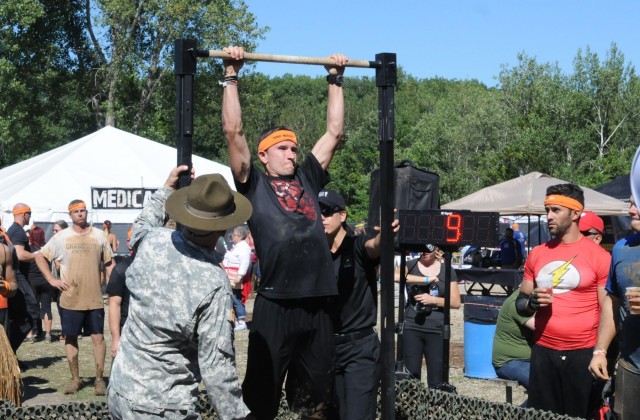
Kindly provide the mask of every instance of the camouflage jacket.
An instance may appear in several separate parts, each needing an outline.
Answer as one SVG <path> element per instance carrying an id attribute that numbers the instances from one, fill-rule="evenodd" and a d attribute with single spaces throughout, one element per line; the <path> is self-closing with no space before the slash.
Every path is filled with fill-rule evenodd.
<path id="1" fill-rule="evenodd" d="M 110 375 L 110 387 L 121 395 L 127 397 L 134 408 L 161 415 L 164 409 L 194 409 L 197 398 L 198 382 L 203 379 L 210 399 L 220 419 L 244 418 L 249 412 L 243 402 L 236 370 L 233 342 L 232 305 L 230 285 L 215 253 L 185 240 L 181 233 L 161 227 L 164 221 L 164 205 L 172 190 L 162 187 L 151 198 L 135 222 L 132 243 L 138 246 L 136 256 L 126 274 L 126 282 L 131 294 L 129 313 Z"/>

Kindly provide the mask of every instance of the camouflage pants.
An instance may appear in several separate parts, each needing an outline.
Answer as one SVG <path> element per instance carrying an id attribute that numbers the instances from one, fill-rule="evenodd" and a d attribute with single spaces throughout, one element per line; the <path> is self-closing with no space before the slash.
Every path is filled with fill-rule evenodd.
<path id="1" fill-rule="evenodd" d="M 111 419 L 132 419 L 141 420 L 162 419 L 179 420 L 183 419 L 194 420 L 200 420 L 201 416 L 195 410 L 181 409 L 172 409 L 142 406 L 134 401 L 130 400 L 109 388 L 108 393 L 108 401 L 109 415 Z"/>

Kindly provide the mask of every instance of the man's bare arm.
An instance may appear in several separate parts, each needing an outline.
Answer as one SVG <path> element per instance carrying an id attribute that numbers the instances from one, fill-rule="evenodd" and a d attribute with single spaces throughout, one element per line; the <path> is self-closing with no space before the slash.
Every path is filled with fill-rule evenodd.
<path id="1" fill-rule="evenodd" d="M 609 380 L 607 365 L 606 351 L 617 332 L 617 316 L 619 305 L 617 297 L 607 293 L 603 287 L 598 287 L 598 295 L 601 312 L 598 330 L 598 336 L 592 359 L 589 366 L 589 370 L 596 379 Z"/>
<path id="2" fill-rule="evenodd" d="M 323 169 L 328 169 L 334 154 L 344 133 L 344 102 L 343 87 L 335 84 L 329 84 L 328 89 L 327 130 L 321 138 L 317 141 L 312 150 L 312 154 L 316 157 Z M 344 54 L 335 54 L 329 57 L 335 60 L 335 66 L 325 66 L 330 75 L 342 75 L 344 72 L 344 66 L 349 60 Z"/>
<path id="3" fill-rule="evenodd" d="M 4 269 L 4 277 L 0 276 L 0 285 L 2 285 L 0 291 L 3 292 L 4 296 L 8 298 L 15 296 L 18 290 L 18 285 L 15 277 L 15 273 L 12 264 L 11 257 L 11 253 L 8 247 L 4 244 L 0 244 L 0 250 L 2 253 L 2 265 Z"/>
<path id="4" fill-rule="evenodd" d="M 375 237 L 370 239 L 365 242 L 365 248 L 369 258 L 374 259 L 380 256 L 381 235 L 379 232 Z M 392 230 L 395 236 L 399 230 L 399 220 L 395 219 L 392 223 Z M 380 230 L 380 228 L 376 226 L 373 230 Z"/>
<path id="5" fill-rule="evenodd" d="M 222 113 L 222 124 L 229 151 L 231 169 L 234 176 L 237 180 L 243 183 L 247 181 L 250 167 L 251 156 L 247 141 L 244 134 L 242 119 L 242 112 L 237 84 L 231 84 L 223 88 Z M 242 47 L 227 47 L 222 49 L 233 57 L 222 61 L 225 68 L 225 77 L 230 77 L 237 76 L 243 64 L 244 51 Z"/>
<path id="6" fill-rule="evenodd" d="M 28 251 L 27 251 L 23 245 L 15 245 L 14 247 L 19 261 L 22 262 L 33 262 L 35 259 L 35 254 Z"/>
<path id="7" fill-rule="evenodd" d="M 108 299 L 108 305 L 109 309 L 108 314 L 108 321 L 110 332 L 112 337 L 111 356 L 116 357 L 118 345 L 120 340 L 121 332 L 120 328 L 121 316 L 121 310 L 122 296 L 110 295 Z"/>
<path id="8" fill-rule="evenodd" d="M 51 273 L 50 265 L 46 258 L 39 252 L 35 254 L 35 261 L 38 268 L 41 272 L 46 281 L 53 287 L 57 288 L 59 290 L 64 291 L 68 289 L 68 285 L 64 279 L 54 279 L 52 271 Z"/>

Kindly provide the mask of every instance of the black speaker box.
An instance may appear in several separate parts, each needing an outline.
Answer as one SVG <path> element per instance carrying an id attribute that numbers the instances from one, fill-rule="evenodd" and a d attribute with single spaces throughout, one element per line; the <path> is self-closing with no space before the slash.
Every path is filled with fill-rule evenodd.
<path id="1" fill-rule="evenodd" d="M 401 162 L 394 167 L 394 174 L 395 196 L 394 208 L 401 210 L 419 210 L 438 209 L 440 206 L 439 191 L 439 175 L 433 172 L 430 172 L 425 169 L 417 168 L 412 161 L 406 160 Z M 380 170 L 376 169 L 371 172 L 370 185 L 370 197 L 368 217 L 368 231 L 372 233 L 372 227 L 380 225 Z"/>

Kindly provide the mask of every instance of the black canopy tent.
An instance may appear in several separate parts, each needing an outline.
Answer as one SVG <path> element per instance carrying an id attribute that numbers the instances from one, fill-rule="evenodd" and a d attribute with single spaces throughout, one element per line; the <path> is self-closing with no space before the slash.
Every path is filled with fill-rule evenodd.
<path id="1" fill-rule="evenodd" d="M 626 174 L 618 177 L 608 182 L 592 189 L 596 191 L 618 199 L 623 201 L 628 202 L 631 195 L 630 174 Z"/>
<path id="2" fill-rule="evenodd" d="M 605 232 L 605 248 L 610 249 L 615 242 L 632 232 L 630 225 L 630 218 L 627 214 L 626 216 L 604 216 L 602 217 L 605 222 L 605 227 L 610 226 L 611 232 Z M 594 188 L 594 190 L 618 199 L 630 204 L 631 189 L 630 180 L 630 174 L 626 174 L 615 178 L 608 182 Z"/>

